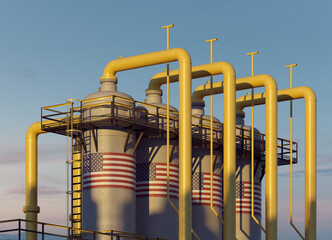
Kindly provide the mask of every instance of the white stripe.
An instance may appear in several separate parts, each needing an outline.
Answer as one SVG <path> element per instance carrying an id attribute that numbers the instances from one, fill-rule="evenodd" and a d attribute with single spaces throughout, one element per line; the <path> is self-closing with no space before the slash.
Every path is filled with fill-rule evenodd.
<path id="1" fill-rule="evenodd" d="M 119 166 L 104 166 L 104 167 L 103 171 L 116 172 L 118 170 L 123 170 L 130 171 L 134 174 L 136 174 L 136 170 L 135 169 Z"/>
<path id="2" fill-rule="evenodd" d="M 119 155 L 115 155 L 107 153 L 105 154 L 104 152 L 103 157 L 105 159 L 110 158 L 114 158 L 125 159 L 130 160 L 136 162 L 136 159 L 134 157 Z"/>
<path id="3" fill-rule="evenodd" d="M 109 167 L 104 165 L 107 164 L 121 164 L 131 167 L 129 168 L 136 167 L 136 164 L 134 163 L 125 162 L 121 161 L 112 161 L 104 160 L 103 164 L 104 170 L 106 166 L 107 167 Z M 115 167 L 113 166 L 108 166 L 111 167 Z"/>

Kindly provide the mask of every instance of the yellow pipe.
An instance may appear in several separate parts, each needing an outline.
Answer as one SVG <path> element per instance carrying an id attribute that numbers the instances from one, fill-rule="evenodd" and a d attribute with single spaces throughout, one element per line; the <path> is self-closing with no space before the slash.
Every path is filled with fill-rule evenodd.
<path id="1" fill-rule="evenodd" d="M 286 89 L 278 91 L 278 102 L 302 98 L 305 98 L 305 240 L 316 240 L 316 230 L 317 224 L 316 215 L 317 217 L 316 208 L 316 96 L 313 90 L 308 87 L 295 87 L 297 88 Z M 251 96 L 237 98 L 237 112 L 243 112 L 244 107 L 250 106 L 251 102 Z M 254 97 L 255 105 L 265 104 L 265 100 L 266 94 L 255 94 Z"/>
<path id="2" fill-rule="evenodd" d="M 101 83 L 117 80 L 115 74 L 121 71 L 170 62 L 179 61 L 179 142 L 179 219 L 179 240 L 191 240 L 192 214 L 191 207 L 192 203 L 191 184 L 191 162 L 192 158 L 191 151 L 192 142 L 191 133 L 191 57 L 184 49 L 176 48 L 172 49 L 124 58 L 114 60 L 108 63 L 104 70 L 103 76 L 100 78 Z"/>
<path id="3" fill-rule="evenodd" d="M 277 240 L 277 88 L 275 80 L 271 76 L 263 74 L 264 75 L 258 75 L 251 77 L 236 79 L 236 90 L 241 90 L 265 86 L 267 99 L 266 108 L 266 240 Z M 203 98 L 211 93 L 209 83 L 196 88 L 192 95 L 192 101 L 197 102 L 204 103 Z M 223 93 L 225 87 L 222 81 L 213 84 L 213 94 Z M 226 181 L 224 177 L 224 184 Z M 252 103 L 250 102 L 250 107 Z"/>
<path id="4" fill-rule="evenodd" d="M 37 193 L 38 189 L 37 170 L 38 172 L 37 163 L 37 140 L 39 135 L 46 132 L 41 129 L 41 122 L 36 122 L 31 125 L 28 130 L 26 134 L 26 194 L 25 205 L 23 208 L 23 212 L 25 213 L 27 222 L 26 223 L 26 229 L 28 230 L 37 231 L 37 215 L 40 211 L 40 207 L 38 205 L 38 200 Z M 30 232 L 26 232 L 26 240 L 32 240 L 37 239 L 37 234 Z"/>
<path id="5" fill-rule="evenodd" d="M 235 124 L 236 121 L 235 116 L 235 78 L 236 78 L 234 69 L 232 65 L 226 62 L 218 62 L 192 67 L 192 78 L 193 79 L 222 74 L 224 75 L 224 89 L 225 87 L 224 96 L 224 179 L 224 203 L 224 228 L 223 235 L 225 240 L 234 240 L 236 237 L 236 220 L 235 197 L 235 183 L 236 157 Z M 160 72 L 151 79 L 148 90 L 155 90 L 162 91 L 161 86 L 166 83 L 167 77 L 165 72 Z M 171 83 L 179 81 L 179 70 L 174 70 L 169 72 L 169 82 Z M 208 95 L 211 91 L 210 86 L 206 88 Z"/>

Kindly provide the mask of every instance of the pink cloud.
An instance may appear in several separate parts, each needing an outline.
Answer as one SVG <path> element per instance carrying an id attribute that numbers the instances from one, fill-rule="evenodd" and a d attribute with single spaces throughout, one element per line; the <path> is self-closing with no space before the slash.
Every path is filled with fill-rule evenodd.
<path id="1" fill-rule="evenodd" d="M 44 196 L 52 196 L 60 194 L 64 194 L 64 191 L 62 191 L 52 186 L 48 186 L 42 185 L 38 187 L 38 194 Z M 9 194 L 24 195 L 25 193 L 25 186 L 23 185 L 10 189 L 8 189 L 7 192 Z"/>

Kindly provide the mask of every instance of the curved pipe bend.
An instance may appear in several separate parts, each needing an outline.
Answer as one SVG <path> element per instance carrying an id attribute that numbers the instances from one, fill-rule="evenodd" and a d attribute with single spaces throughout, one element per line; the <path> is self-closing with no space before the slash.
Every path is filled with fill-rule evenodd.
<path id="1" fill-rule="evenodd" d="M 183 63 L 191 63 L 191 58 L 188 52 L 181 48 L 175 48 L 173 49 L 150 53 L 129 57 L 117 59 L 111 61 L 107 64 L 105 68 L 102 77 L 99 79 L 102 81 L 106 79 L 117 79 L 116 74 L 117 72 L 134 69 L 164 63 L 176 61 Z"/>
<path id="2" fill-rule="evenodd" d="M 37 215 L 40 211 L 38 204 L 38 183 L 37 176 L 38 176 L 37 172 L 38 170 L 37 155 L 38 135 L 46 132 L 41 129 L 41 122 L 34 122 L 28 129 L 26 135 L 26 189 L 25 206 L 23 207 L 23 211 L 26 216 L 26 220 L 33 222 L 26 222 L 26 227 L 28 230 L 37 231 L 37 225 L 35 222 L 38 220 Z M 30 240 L 37 239 L 36 233 L 31 232 L 27 232 L 26 235 L 27 239 Z"/>
<path id="3" fill-rule="evenodd" d="M 191 240 L 192 214 L 191 210 L 192 204 L 191 181 L 191 160 L 192 162 L 191 147 L 192 142 L 191 133 L 191 57 L 186 50 L 179 48 L 156 52 L 119 59 L 113 60 L 106 65 L 103 75 L 100 79 L 101 83 L 106 82 L 111 82 L 116 80 L 116 73 L 122 71 L 154 65 L 176 61 L 179 61 L 179 163 L 180 167 L 179 172 L 179 240 Z"/>
<path id="4" fill-rule="evenodd" d="M 266 235 L 266 239 L 273 240 L 277 240 L 277 87 L 276 82 L 272 76 L 264 74 L 250 77 L 236 79 L 236 90 L 242 90 L 260 87 L 265 87 L 266 91 L 266 163 Z M 192 101 L 202 103 L 204 97 L 211 94 L 211 84 L 205 84 L 196 88 L 192 95 Z M 225 84 L 222 82 L 217 82 L 212 84 L 212 94 L 219 94 L 224 92 L 225 88 Z"/>
<path id="5" fill-rule="evenodd" d="M 233 67 L 230 63 L 226 62 L 215 62 L 217 63 L 203 64 L 205 65 L 193 66 L 192 69 L 192 79 L 202 78 L 204 77 L 217 75 L 222 74 L 224 74 L 224 76 L 230 76 L 235 77 L 235 71 Z M 156 74 L 150 79 L 149 86 L 147 90 L 157 90 L 162 91 L 161 88 L 162 85 L 166 84 L 167 80 L 167 73 L 165 72 L 161 72 Z M 178 82 L 179 80 L 179 70 L 173 70 L 169 72 L 169 82 L 171 83 Z"/>
<path id="6" fill-rule="evenodd" d="M 236 220 L 235 213 L 236 215 L 235 202 L 235 185 L 236 180 L 235 176 L 236 166 L 236 155 L 235 124 L 236 120 L 235 113 L 235 82 L 236 76 L 235 71 L 232 65 L 226 62 L 218 62 L 192 67 L 191 75 L 193 80 L 194 79 L 221 74 L 224 74 L 224 86 L 225 90 L 224 97 L 224 170 L 224 194 L 224 239 L 236 239 Z M 161 87 L 162 85 L 167 83 L 167 72 L 161 72 L 155 75 L 154 75 L 149 84 L 147 91 L 152 90 L 156 90 L 162 92 Z M 169 83 L 179 82 L 179 70 L 174 70 L 169 72 Z"/>
<path id="7" fill-rule="evenodd" d="M 316 240 L 317 222 L 316 202 L 317 196 L 316 182 L 317 180 L 316 172 L 317 164 L 317 158 L 316 147 L 317 143 L 316 122 L 317 115 L 316 104 L 316 96 L 313 90 L 308 87 L 303 86 L 288 89 L 278 90 L 278 102 L 304 98 L 305 102 L 305 229 L 306 227 L 305 235 L 305 239 L 312 240 Z M 242 113 L 244 108 L 252 105 L 252 95 L 244 96 L 237 99 L 236 107 L 237 113 Z M 266 93 L 254 94 L 254 105 L 261 105 L 265 103 L 266 97 Z"/>

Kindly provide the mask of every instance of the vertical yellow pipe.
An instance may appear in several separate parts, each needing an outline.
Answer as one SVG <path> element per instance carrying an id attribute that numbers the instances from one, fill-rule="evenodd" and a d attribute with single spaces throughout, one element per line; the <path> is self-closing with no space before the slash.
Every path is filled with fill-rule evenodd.
<path id="1" fill-rule="evenodd" d="M 235 175 L 236 171 L 236 158 L 235 131 L 236 127 L 235 110 L 235 82 L 235 71 L 233 77 L 229 74 L 224 76 L 224 141 L 224 176 L 223 180 L 224 184 L 223 186 L 224 200 L 224 240 L 234 240 L 236 237 L 236 197 L 235 193 L 236 183 L 235 185 L 236 177 Z"/>
<path id="2" fill-rule="evenodd" d="M 266 232 L 262 225 L 261 225 L 257 219 L 254 214 L 254 159 L 254 148 L 255 144 L 254 131 L 254 101 L 252 101 L 251 108 L 251 216 L 253 219 L 262 230 L 264 233 Z M 253 78 L 254 74 L 254 55 L 258 54 L 260 52 L 258 51 L 255 52 L 247 53 L 247 55 L 251 55 L 251 75 Z M 251 89 L 252 95 L 254 95 L 254 88 Z"/>
<path id="3" fill-rule="evenodd" d="M 316 187 L 316 140 L 316 96 L 313 90 L 308 87 L 295 87 L 297 88 L 286 89 L 278 91 L 278 102 L 285 101 L 294 99 L 305 98 L 305 240 L 316 240 L 317 228 L 316 196 L 317 192 Z M 252 96 L 242 97 L 237 99 L 237 112 L 242 112 L 244 107 L 250 106 Z M 254 99 L 256 105 L 265 103 L 265 94 L 255 94 Z"/>
<path id="4" fill-rule="evenodd" d="M 275 81 L 271 76 L 264 74 L 251 77 L 241 78 L 236 80 L 236 90 L 242 90 L 254 87 L 260 87 L 265 86 L 266 90 L 266 144 L 265 142 L 266 150 L 266 222 L 266 240 L 277 240 L 277 86 Z M 202 85 L 196 88 L 192 96 L 193 102 L 202 102 L 204 97 L 210 94 L 210 89 L 206 85 Z M 216 82 L 213 87 L 213 94 L 223 93 L 224 89 L 226 94 L 226 79 L 224 83 Z M 225 113 L 229 112 L 225 108 Z M 234 180 L 234 186 L 235 184 L 235 178 Z"/>
<path id="5" fill-rule="evenodd" d="M 293 107 L 292 100 L 290 100 L 290 224 L 300 237 L 304 240 L 304 238 L 300 232 L 293 223 L 293 164 L 292 160 L 293 156 L 293 113 Z M 293 67 L 297 66 L 297 64 L 293 64 L 291 65 L 287 65 L 286 68 L 290 68 L 290 88 L 294 87 L 293 86 Z"/>
<path id="6" fill-rule="evenodd" d="M 170 204 L 177 213 L 178 215 L 179 213 L 179 212 L 177 208 L 171 200 L 170 198 L 169 191 L 169 170 L 170 154 L 169 150 L 170 142 L 170 131 L 169 120 L 170 116 L 169 111 L 169 91 L 170 93 L 169 84 L 169 63 L 167 63 L 167 67 L 166 71 L 167 77 L 167 105 L 166 114 L 167 130 L 166 143 L 167 147 L 166 151 L 167 167 L 167 199 Z M 169 28 L 174 27 L 174 24 L 170 25 L 164 26 L 162 28 L 167 30 L 167 50 L 169 50 Z"/>
<path id="7" fill-rule="evenodd" d="M 38 204 L 38 183 L 37 176 L 38 176 L 37 172 L 38 168 L 37 163 L 37 140 L 39 134 L 45 133 L 45 131 L 41 130 L 41 122 L 36 122 L 31 125 L 28 130 L 26 134 L 26 191 L 25 206 L 23 207 L 23 211 L 25 215 L 26 220 L 36 222 L 38 218 L 37 219 L 37 215 L 40 211 Z M 37 231 L 37 223 L 30 222 L 26 222 L 26 229 L 28 230 Z M 37 240 L 37 234 L 30 232 L 26 232 L 26 240 Z"/>
<path id="8" fill-rule="evenodd" d="M 215 215 L 216 215 L 219 220 L 219 221 L 223 223 L 222 217 L 216 212 L 213 206 L 213 96 L 212 92 L 213 76 L 210 76 L 211 89 L 210 102 L 210 148 L 210 208 Z M 210 63 L 213 63 L 213 42 L 218 40 L 218 38 L 216 38 L 214 39 L 206 40 L 207 43 L 210 43 Z"/>
<path id="9" fill-rule="evenodd" d="M 192 79 L 200 78 L 220 74 L 224 74 L 224 80 L 222 90 L 224 93 L 224 133 L 223 137 L 224 141 L 224 174 L 223 178 L 224 184 L 223 196 L 224 200 L 224 230 L 223 232 L 224 240 L 234 240 L 236 237 L 236 225 L 235 192 L 235 180 L 236 158 L 235 126 L 236 119 L 235 116 L 235 71 L 232 65 L 226 62 L 218 62 L 192 67 Z M 166 83 L 166 77 L 164 71 L 155 75 L 150 81 L 148 90 L 160 90 L 160 86 Z M 170 82 L 175 82 L 179 81 L 179 70 L 174 70 L 170 72 Z M 207 92 L 206 97 L 210 92 L 210 88 L 204 88 Z"/>
<path id="10" fill-rule="evenodd" d="M 115 75 L 117 72 L 153 65 L 176 61 L 179 61 L 179 141 L 179 240 L 191 240 L 192 213 L 191 208 L 192 201 L 191 186 L 191 139 L 191 60 L 190 55 L 184 50 L 179 48 L 172 49 L 125 58 L 123 58 L 114 60 L 108 63 L 101 78 L 101 82 L 117 79 Z"/>

